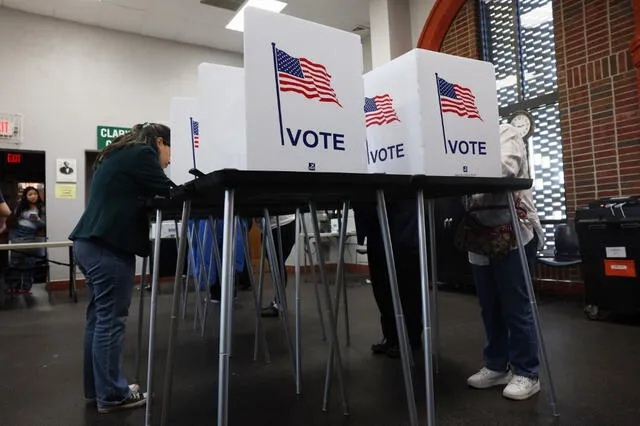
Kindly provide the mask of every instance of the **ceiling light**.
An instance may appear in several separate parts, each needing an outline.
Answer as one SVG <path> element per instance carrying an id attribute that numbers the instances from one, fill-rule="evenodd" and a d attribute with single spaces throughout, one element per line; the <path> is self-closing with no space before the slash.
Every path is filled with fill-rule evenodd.
<path id="1" fill-rule="evenodd" d="M 248 7 L 253 7 L 277 13 L 280 13 L 287 5 L 287 3 L 276 0 L 247 0 L 241 7 L 231 21 L 227 24 L 226 28 L 228 29 L 242 32 L 244 29 L 244 10 Z"/>

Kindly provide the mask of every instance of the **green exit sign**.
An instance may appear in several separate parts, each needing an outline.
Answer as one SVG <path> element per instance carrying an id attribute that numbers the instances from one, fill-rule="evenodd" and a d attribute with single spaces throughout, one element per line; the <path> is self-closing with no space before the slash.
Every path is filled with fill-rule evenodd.
<path id="1" fill-rule="evenodd" d="M 131 128 L 108 126 L 97 126 L 97 149 L 101 150 L 111 143 L 115 138 L 128 132 L 132 129 Z"/>

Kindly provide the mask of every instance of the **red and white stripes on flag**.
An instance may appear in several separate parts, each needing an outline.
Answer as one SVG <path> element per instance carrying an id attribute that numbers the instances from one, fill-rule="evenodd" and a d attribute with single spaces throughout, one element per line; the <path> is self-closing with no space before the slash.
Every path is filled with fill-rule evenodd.
<path id="1" fill-rule="evenodd" d="M 276 48 L 276 64 L 277 68 L 279 85 L 282 92 L 296 92 L 310 99 L 317 99 L 321 102 L 332 102 L 341 105 L 331 84 L 331 76 L 325 66 L 302 57 L 298 58 L 291 56 L 282 50 Z"/>
<path id="2" fill-rule="evenodd" d="M 367 128 L 373 125 L 382 125 L 391 123 L 396 121 L 400 121 L 393 106 L 393 100 L 389 94 L 384 94 L 369 98 L 365 97 L 365 103 L 364 108 L 366 124 Z"/>
<path id="3" fill-rule="evenodd" d="M 479 110 L 475 102 L 475 97 L 470 89 L 457 84 L 453 84 L 437 76 L 442 113 L 452 112 L 462 117 L 475 118 L 482 120 Z"/>

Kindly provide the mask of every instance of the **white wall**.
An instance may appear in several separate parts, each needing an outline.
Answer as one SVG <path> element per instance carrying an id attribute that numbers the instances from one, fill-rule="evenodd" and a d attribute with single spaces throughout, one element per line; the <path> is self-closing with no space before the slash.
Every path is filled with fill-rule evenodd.
<path id="1" fill-rule="evenodd" d="M 417 46 L 418 41 L 427 19 L 436 0 L 409 0 L 411 27 L 411 35 L 413 46 Z"/>
<path id="2" fill-rule="evenodd" d="M 47 180 L 46 197 L 48 238 L 53 241 L 65 240 L 84 210 L 85 150 L 96 150 L 96 125 L 116 125 L 127 126 L 144 121 L 169 121 L 169 99 L 174 96 L 196 96 L 197 67 L 200 62 L 212 62 L 237 66 L 242 65 L 242 57 L 236 54 L 87 26 L 20 12 L 0 7 L 0 38 L 3 47 L 0 57 L 0 81 L 2 85 L 0 96 L 0 112 L 24 113 L 24 142 L 19 149 L 46 150 Z M 76 158 L 78 162 L 77 200 L 62 200 L 54 198 L 55 158 Z M 52 279 L 66 279 L 67 273 L 63 268 L 52 265 Z M 51 259 L 66 260 L 66 249 L 54 249 L 49 252 Z M 15 145 L 0 143 L 0 148 L 16 148 Z"/>

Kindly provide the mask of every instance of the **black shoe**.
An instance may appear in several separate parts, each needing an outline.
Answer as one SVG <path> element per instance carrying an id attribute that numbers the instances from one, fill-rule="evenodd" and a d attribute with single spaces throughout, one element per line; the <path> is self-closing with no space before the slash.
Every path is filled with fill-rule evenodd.
<path id="1" fill-rule="evenodd" d="M 385 339 L 380 343 L 372 345 L 371 348 L 372 353 L 378 355 L 386 354 L 389 349 L 390 348 L 394 346 L 394 345 L 390 343 Z"/>
<path id="2" fill-rule="evenodd" d="M 100 407 L 98 407 L 98 412 L 103 414 L 121 410 L 136 408 L 144 406 L 146 403 L 146 394 L 139 392 L 135 391 L 131 391 L 130 395 L 127 399 L 120 403 L 115 405 L 111 405 Z"/>
<path id="3" fill-rule="evenodd" d="M 390 347 L 389 347 L 386 353 L 387 357 L 395 359 L 400 358 L 401 354 L 399 345 L 394 345 Z M 413 352 L 419 351 L 421 348 L 421 343 L 417 343 L 415 344 L 411 344 L 410 347 Z"/>
<path id="4" fill-rule="evenodd" d="M 274 304 L 262 309 L 261 316 L 271 318 L 280 316 L 279 315 L 279 310 L 275 304 Z"/>

